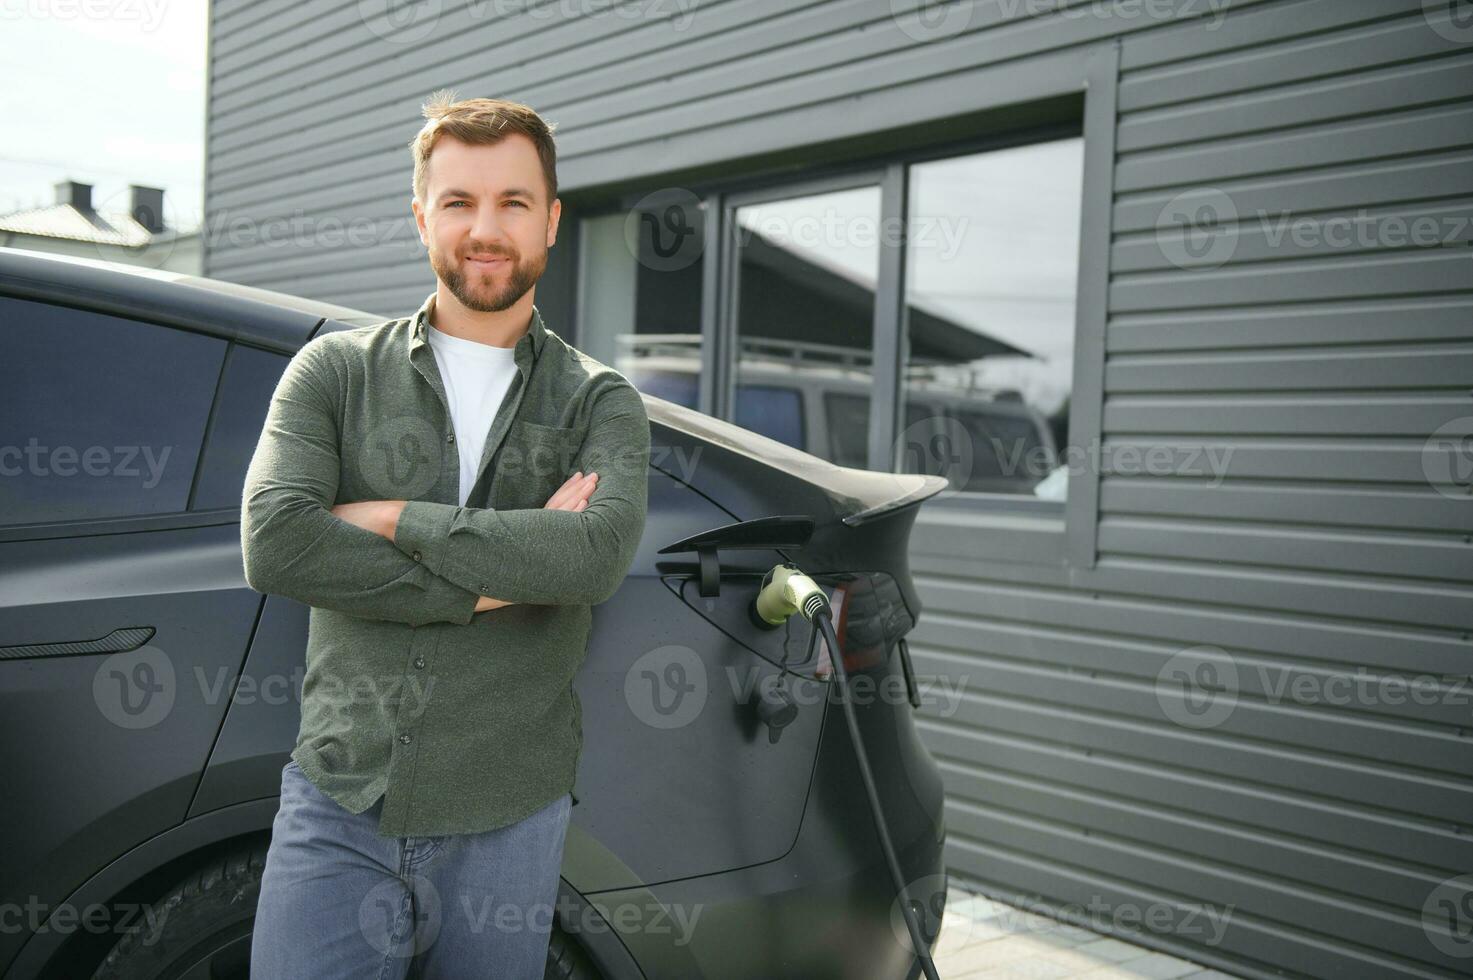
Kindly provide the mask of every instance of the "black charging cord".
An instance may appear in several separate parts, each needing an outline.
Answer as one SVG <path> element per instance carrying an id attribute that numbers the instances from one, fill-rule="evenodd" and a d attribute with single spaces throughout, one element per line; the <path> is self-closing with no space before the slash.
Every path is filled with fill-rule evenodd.
<path id="1" fill-rule="evenodd" d="M 928 980 L 939 980 L 927 943 L 918 924 L 884 817 L 874 778 L 868 762 L 853 705 L 848 694 L 848 680 L 827 601 L 822 599 L 822 607 L 810 610 L 815 636 L 821 628 L 829 649 L 831 663 L 840 685 L 842 706 L 876 827 L 892 880 L 898 895 L 902 913 L 923 970 Z"/>

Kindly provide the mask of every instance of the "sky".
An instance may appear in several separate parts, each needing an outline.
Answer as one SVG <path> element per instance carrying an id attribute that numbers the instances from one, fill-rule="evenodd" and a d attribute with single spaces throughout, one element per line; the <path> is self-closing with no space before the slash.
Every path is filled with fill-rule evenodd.
<path id="1" fill-rule="evenodd" d="M 0 59 L 8 83 L 0 88 L 0 214 L 55 202 L 54 183 L 69 178 L 92 184 L 96 207 L 126 209 L 129 182 L 165 188 L 165 219 L 186 228 L 201 221 L 202 206 L 207 0 L 0 0 Z"/>

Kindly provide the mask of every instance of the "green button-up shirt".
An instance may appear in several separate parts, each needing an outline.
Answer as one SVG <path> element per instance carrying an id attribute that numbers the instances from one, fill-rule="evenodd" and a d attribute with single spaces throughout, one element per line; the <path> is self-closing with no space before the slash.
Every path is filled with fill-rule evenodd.
<path id="1" fill-rule="evenodd" d="M 513 347 L 517 372 L 485 440 L 478 478 L 464 506 L 458 506 L 459 462 L 445 391 L 426 333 L 434 302 L 433 293 L 413 317 L 315 337 L 293 357 L 278 384 L 244 485 L 241 535 L 246 580 L 257 591 L 287 596 L 311 606 L 299 734 L 292 755 L 312 782 L 352 813 L 362 813 L 384 794 L 380 836 L 431 836 L 485 831 L 517 822 L 573 789 L 582 742 L 581 708 L 571 682 L 587 651 L 593 606 L 611 597 L 629 570 L 645 524 L 650 431 L 641 396 L 622 374 L 582 353 L 546 328 L 535 306 L 529 328 Z M 334 504 L 377 499 L 407 500 L 392 541 L 334 516 Z M 597 486 L 583 511 L 546 510 L 546 501 L 569 475 L 596 471 Z M 482 595 L 515 603 L 477 614 L 473 609 Z"/>

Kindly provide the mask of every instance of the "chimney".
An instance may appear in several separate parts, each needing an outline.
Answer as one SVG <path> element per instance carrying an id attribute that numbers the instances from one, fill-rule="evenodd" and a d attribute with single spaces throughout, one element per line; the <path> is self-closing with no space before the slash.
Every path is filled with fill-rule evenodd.
<path id="1" fill-rule="evenodd" d="M 64 180 L 55 183 L 56 201 L 57 205 L 69 205 L 84 213 L 90 213 L 92 209 L 92 185 L 70 180 Z"/>
<path id="2" fill-rule="evenodd" d="M 134 219 L 151 233 L 157 234 L 165 230 L 163 210 L 163 189 L 134 184 L 130 184 L 130 214 Z"/>

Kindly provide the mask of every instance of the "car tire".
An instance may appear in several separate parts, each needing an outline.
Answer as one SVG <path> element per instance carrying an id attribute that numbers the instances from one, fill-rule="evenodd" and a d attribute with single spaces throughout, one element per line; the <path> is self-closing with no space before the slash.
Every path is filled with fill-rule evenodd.
<path id="1" fill-rule="evenodd" d="M 147 919 L 124 935 L 92 975 L 92 980 L 164 980 L 183 976 L 190 971 L 221 980 L 249 980 L 249 958 L 252 930 L 269 843 L 263 842 L 253 847 L 236 850 L 194 872 L 153 906 L 159 925 L 151 931 Z M 580 945 L 554 920 L 548 949 L 544 980 L 603 980 L 602 975 Z"/>
<path id="2" fill-rule="evenodd" d="M 268 845 L 265 841 L 253 846 L 234 850 L 196 870 L 151 906 L 152 914 L 124 935 L 93 974 L 93 980 L 159 980 L 180 977 L 193 970 L 204 976 L 248 980 L 250 941 Z"/>

